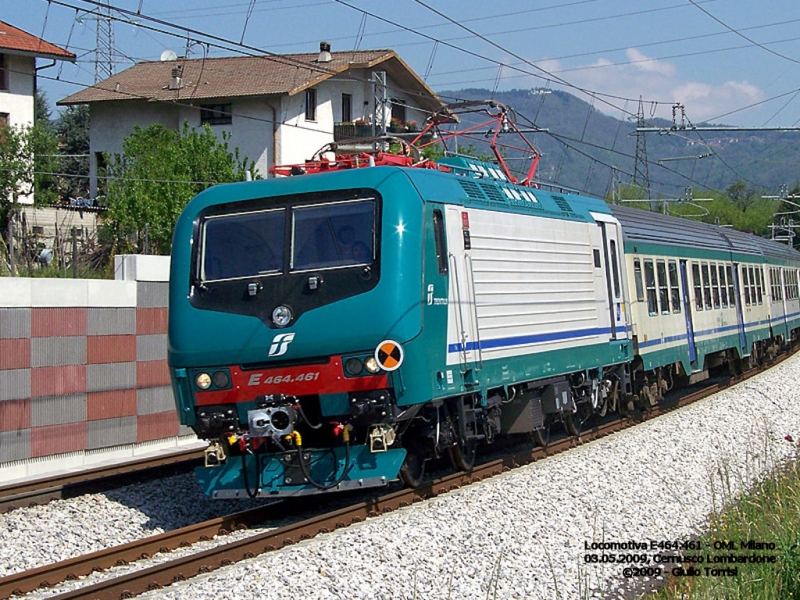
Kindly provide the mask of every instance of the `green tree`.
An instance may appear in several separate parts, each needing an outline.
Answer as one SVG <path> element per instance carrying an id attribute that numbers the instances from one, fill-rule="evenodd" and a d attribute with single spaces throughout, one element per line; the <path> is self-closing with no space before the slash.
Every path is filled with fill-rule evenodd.
<path id="1" fill-rule="evenodd" d="M 89 105 L 78 105 L 69 107 L 60 114 L 54 125 L 61 147 L 61 171 L 63 175 L 60 182 L 59 189 L 62 201 L 68 203 L 70 198 L 89 197 L 89 128 L 90 120 Z"/>
<path id="2" fill-rule="evenodd" d="M 220 141 L 208 126 L 198 132 L 185 123 L 182 131 L 172 130 L 160 125 L 153 125 L 145 129 L 137 128 L 123 142 L 123 154 L 106 158 L 108 180 L 105 218 L 111 227 L 116 252 L 144 252 L 166 254 L 170 252 L 173 229 L 180 213 L 190 199 L 203 190 L 215 184 L 245 180 L 247 170 L 253 172 L 254 164 L 240 158 L 237 148 L 233 153 L 228 150 L 229 135 L 224 134 Z"/>
<path id="3" fill-rule="evenodd" d="M 52 174 L 58 166 L 58 140 L 44 127 L 38 124 L 31 127 L 0 126 L 0 204 L 0 229 L 7 233 L 9 220 L 18 211 L 20 199 L 33 195 L 36 204 L 45 204 L 51 202 L 55 197 L 54 179 Z"/>

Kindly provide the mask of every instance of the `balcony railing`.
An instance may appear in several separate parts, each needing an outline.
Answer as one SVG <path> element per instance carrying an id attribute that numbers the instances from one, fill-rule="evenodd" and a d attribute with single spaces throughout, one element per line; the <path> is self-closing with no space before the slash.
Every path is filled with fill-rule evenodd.
<path id="1" fill-rule="evenodd" d="M 371 124 L 341 123 L 334 123 L 334 141 L 339 142 L 344 140 L 348 140 L 373 137 L 373 129 Z M 399 127 L 387 127 L 387 135 L 399 137 L 407 140 L 411 140 L 419 133 L 415 126 L 414 131 L 410 131 L 408 126 L 403 125 Z M 381 128 L 377 126 L 375 135 L 381 135 Z"/>

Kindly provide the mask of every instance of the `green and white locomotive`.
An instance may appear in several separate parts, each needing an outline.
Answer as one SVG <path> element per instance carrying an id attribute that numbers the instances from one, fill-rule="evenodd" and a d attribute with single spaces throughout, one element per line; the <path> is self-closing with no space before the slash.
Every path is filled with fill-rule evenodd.
<path id="1" fill-rule="evenodd" d="M 209 442 L 205 466 L 196 470 L 204 492 L 217 498 L 278 497 L 380 486 L 399 478 L 411 485 L 418 483 L 430 458 L 449 457 L 457 468 L 471 469 L 477 448 L 507 434 L 527 434 L 544 445 L 555 422 L 575 436 L 589 416 L 656 402 L 676 379 L 700 379 L 712 369 L 765 352 L 795 336 L 798 326 L 797 271 L 800 261 L 794 250 L 712 226 L 692 223 L 693 230 L 730 238 L 730 247 L 698 244 L 656 233 L 682 220 L 608 206 L 605 202 L 571 193 L 546 191 L 514 179 L 503 166 L 454 155 L 433 163 L 382 154 L 324 164 L 326 172 L 214 187 L 198 195 L 185 209 L 175 229 L 170 280 L 169 360 L 180 420 Z M 779 274 L 783 296 L 780 315 L 756 288 Z"/>

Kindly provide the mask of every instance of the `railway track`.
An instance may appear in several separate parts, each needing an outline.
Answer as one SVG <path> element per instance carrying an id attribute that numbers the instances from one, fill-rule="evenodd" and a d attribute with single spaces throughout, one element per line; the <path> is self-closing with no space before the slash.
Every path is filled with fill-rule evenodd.
<path id="1" fill-rule="evenodd" d="M 327 532 L 437 496 L 623 430 L 662 414 L 692 403 L 755 375 L 760 369 L 753 369 L 725 384 L 715 383 L 647 412 L 590 427 L 581 433 L 580 438 L 568 437 L 553 442 L 546 448 L 535 447 L 478 465 L 470 472 L 459 472 L 429 481 L 416 489 L 404 489 L 386 494 L 279 528 L 171 560 L 57 595 L 56 599 L 87 598 L 110 599 L 127 598 L 205 573 L 236 562 L 285 547 Z M 236 530 L 254 527 L 270 519 L 298 514 L 298 501 L 261 506 L 235 514 L 175 530 L 58 563 L 0 578 L 0 598 L 27 593 L 98 571 L 150 557 L 159 552 L 166 552 Z M 786 354 L 772 362 L 772 366 L 790 355 Z"/>
<path id="2" fill-rule="evenodd" d="M 0 514 L 18 507 L 40 505 L 55 499 L 62 499 L 106 489 L 128 482 L 135 476 L 157 477 L 162 473 L 173 474 L 177 466 L 189 468 L 203 461 L 203 450 L 195 448 L 136 460 L 48 477 L 0 487 Z"/>

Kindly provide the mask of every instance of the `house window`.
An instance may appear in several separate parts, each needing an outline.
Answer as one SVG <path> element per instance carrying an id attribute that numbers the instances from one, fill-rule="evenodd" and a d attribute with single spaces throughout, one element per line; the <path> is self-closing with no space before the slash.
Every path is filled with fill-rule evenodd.
<path id="1" fill-rule="evenodd" d="M 202 125 L 228 125 L 232 124 L 232 104 L 212 104 L 210 105 L 201 105 L 200 121 Z"/>
<path id="2" fill-rule="evenodd" d="M 405 101 L 393 98 L 391 101 L 391 120 L 399 123 L 400 124 L 406 124 L 406 105 Z"/>
<path id="3" fill-rule="evenodd" d="M 10 114 L 8 113 L 0 113 L 0 127 L 9 125 L 10 123 Z"/>
<path id="4" fill-rule="evenodd" d="M 352 122 L 352 94 L 342 94 L 341 105 L 341 122 L 347 123 Z"/>
<path id="5" fill-rule="evenodd" d="M 317 97 L 316 89 L 310 88 L 305 91 L 305 121 L 316 121 Z"/>
<path id="6" fill-rule="evenodd" d="M 6 55 L 0 53 L 0 90 L 8 90 L 8 73 L 7 60 Z"/>

